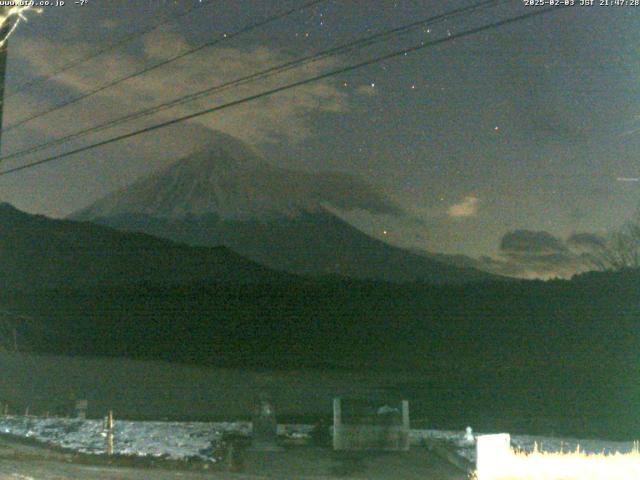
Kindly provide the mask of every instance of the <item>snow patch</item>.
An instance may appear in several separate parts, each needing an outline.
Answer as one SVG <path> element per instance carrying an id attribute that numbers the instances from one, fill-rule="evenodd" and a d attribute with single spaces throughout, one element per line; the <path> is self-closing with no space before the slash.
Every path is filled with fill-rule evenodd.
<path id="1" fill-rule="evenodd" d="M 633 441 L 627 442 L 621 442 L 602 440 L 593 440 L 569 438 L 561 438 L 526 435 L 511 435 L 511 447 L 526 452 L 533 452 L 536 444 L 539 452 L 575 452 L 579 446 L 580 451 L 589 454 L 598 454 L 629 453 L 633 451 L 634 445 Z M 456 446 L 458 455 L 475 464 L 476 458 L 476 451 L 475 444 L 469 442 L 466 431 L 415 430 L 411 430 L 411 444 L 418 444 L 425 441 L 431 440 L 447 442 Z"/>
<path id="2" fill-rule="evenodd" d="M 146 422 L 115 420 L 113 430 L 113 454 L 146 457 L 161 457 L 175 460 L 196 459 L 215 461 L 212 448 L 226 432 L 250 436 L 252 427 L 250 422 Z M 0 432 L 20 437 L 31 438 L 46 444 L 88 454 L 105 454 L 108 450 L 103 420 L 86 420 L 62 418 L 44 418 L 17 416 L 0 417 Z M 527 452 L 532 452 L 536 445 L 540 452 L 575 452 L 578 448 L 585 453 L 630 453 L 634 447 L 633 442 L 622 442 L 522 435 L 511 436 L 512 447 Z M 456 447 L 458 455 L 475 464 L 476 458 L 475 444 L 470 440 L 468 431 L 410 430 L 410 444 L 417 446 L 429 441 L 448 442 Z M 278 434 L 293 438 L 309 436 L 313 430 L 313 425 L 280 424 L 278 428 Z"/>

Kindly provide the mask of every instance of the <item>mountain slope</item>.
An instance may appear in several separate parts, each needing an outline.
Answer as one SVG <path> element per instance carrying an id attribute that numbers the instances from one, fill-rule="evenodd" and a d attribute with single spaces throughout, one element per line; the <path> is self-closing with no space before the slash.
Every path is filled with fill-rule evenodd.
<path id="1" fill-rule="evenodd" d="M 339 208 L 360 208 L 379 213 L 395 214 L 400 213 L 397 207 L 356 177 L 339 173 L 309 173 L 276 167 L 267 162 L 260 153 L 235 138 L 222 134 L 215 134 L 207 146 L 194 154 L 182 159 L 163 170 L 99 200 L 88 208 L 71 216 L 76 219 L 107 218 L 122 214 L 142 214 L 147 216 L 173 219 L 214 214 L 226 220 L 246 221 L 251 220 L 263 222 L 278 218 L 292 218 L 304 212 L 316 212 L 324 210 L 324 205 L 329 204 Z"/>
<path id="2" fill-rule="evenodd" d="M 188 283 L 196 281 L 241 283 L 274 281 L 288 276 L 258 265 L 223 247 L 213 248 L 197 248 L 179 244 L 138 233 L 128 233 L 93 224 L 54 220 L 45 217 L 26 214 L 7 204 L 0 205 L 0 287 L 6 289 L 34 289 L 58 287 L 76 288 L 82 286 L 102 284 L 120 285 L 133 284 L 161 284 L 172 285 Z"/>
<path id="3" fill-rule="evenodd" d="M 181 242 L 196 245 L 226 245 L 241 255 L 259 263 L 276 269 L 308 275 L 335 274 L 363 279 L 372 279 L 395 282 L 424 281 L 435 283 L 456 283 L 489 280 L 494 277 L 477 270 L 447 265 L 387 244 L 368 236 L 329 212 L 306 213 L 290 218 L 274 219 L 268 222 L 225 220 L 213 215 L 173 219 L 131 214 L 94 219 L 98 223 L 124 230 L 139 231 Z"/>
<path id="4" fill-rule="evenodd" d="M 70 218 L 87 220 L 125 230 L 138 231 L 194 245 L 224 245 L 244 256 L 272 268 L 306 274 L 322 274 L 333 273 L 359 278 L 399 282 L 416 281 L 457 283 L 497 278 L 474 269 L 448 265 L 388 244 L 368 236 L 333 214 L 330 209 L 362 209 L 377 214 L 402 214 L 394 204 L 357 178 L 340 173 L 305 173 L 272 166 L 259 154 L 236 139 L 217 134 L 207 148 L 174 164 L 168 168 L 107 196 Z"/>

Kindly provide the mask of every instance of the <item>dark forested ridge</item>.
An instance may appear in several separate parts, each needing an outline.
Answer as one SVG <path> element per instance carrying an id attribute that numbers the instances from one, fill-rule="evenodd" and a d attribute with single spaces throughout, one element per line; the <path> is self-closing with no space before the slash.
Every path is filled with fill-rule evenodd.
<path id="1" fill-rule="evenodd" d="M 481 271 L 469 265 L 457 266 L 447 261 L 447 256 L 436 259 L 394 246 L 369 236 L 328 211 L 320 211 L 312 213 L 304 213 L 292 218 L 245 221 L 224 220 L 214 214 L 180 219 L 156 218 L 144 215 L 123 215 L 106 218 L 90 219 L 94 223 L 108 226 L 124 231 L 140 232 L 194 246 L 224 245 L 246 258 L 274 269 L 304 275 L 337 274 L 354 278 L 375 280 L 399 283 L 415 281 L 443 284 L 457 284 L 482 281 L 502 280 L 507 281 L 512 279 Z"/>
<path id="2" fill-rule="evenodd" d="M 142 233 L 120 232 L 114 229 L 85 222 L 55 220 L 42 216 L 25 214 L 8 204 L 0 204 L 0 287 L 6 290 L 23 289 L 36 290 L 62 287 L 81 288 L 93 285 L 132 285 L 153 284 L 178 285 L 191 282 L 230 282 L 235 283 L 272 282 L 291 277 L 254 263 L 224 247 L 198 248 L 156 238 Z"/>
<path id="3" fill-rule="evenodd" d="M 218 283 L 276 283 L 282 281 L 294 283 L 300 280 L 296 273 L 285 273 L 273 267 L 275 259 L 282 259 L 281 266 L 286 266 L 285 259 L 299 255 L 303 245 L 312 243 L 311 239 L 315 237 L 316 246 L 309 249 L 296 270 L 306 274 L 322 275 L 323 268 L 313 262 L 315 257 L 331 264 L 354 263 L 364 274 L 376 265 L 393 265 L 392 270 L 401 276 L 389 274 L 389 278 L 416 278 L 408 274 L 403 277 L 398 272 L 412 272 L 421 264 L 423 276 L 437 283 L 468 283 L 500 278 L 471 269 L 462 269 L 424 260 L 418 256 L 412 260 L 384 243 L 358 234 L 367 241 L 359 245 L 364 254 L 360 257 L 351 250 L 347 251 L 331 243 L 325 244 L 322 239 L 322 232 L 300 225 L 296 233 L 290 230 L 286 236 L 290 241 L 275 245 L 258 264 L 224 246 L 192 246 L 143 233 L 119 230 L 94 223 L 52 219 L 19 211 L 7 203 L 0 205 L 0 288 L 11 290 L 39 290 L 63 287 L 73 289 L 95 286 L 116 285 L 140 286 L 149 285 L 174 285 Z M 257 231 L 246 230 L 239 236 L 261 244 Z M 343 230 L 358 232 L 342 222 L 337 222 Z M 271 234 L 266 230 L 263 244 Z M 333 235 L 341 239 L 341 229 Z M 340 274 L 350 273 L 348 268 Z M 301 237 L 301 231 L 309 230 Z"/>
<path id="4" fill-rule="evenodd" d="M 197 283 L 166 287 L 154 285 L 93 287 L 4 294 L 3 303 L 32 316 L 48 331 L 47 342 L 39 347 L 76 353 L 147 356 L 199 363 L 250 363 L 273 366 L 294 358 L 310 365 L 336 365 L 423 368 L 459 360 L 473 363 L 505 361 L 512 366 L 524 360 L 576 362 L 601 352 L 610 358 L 630 352 L 640 310 L 640 276 L 636 271 L 584 275 L 569 281 L 527 281 L 459 286 L 400 285 L 355 281 L 337 277 L 266 284 L 213 284 Z M 55 342 L 55 332 L 60 329 L 65 334 Z"/>

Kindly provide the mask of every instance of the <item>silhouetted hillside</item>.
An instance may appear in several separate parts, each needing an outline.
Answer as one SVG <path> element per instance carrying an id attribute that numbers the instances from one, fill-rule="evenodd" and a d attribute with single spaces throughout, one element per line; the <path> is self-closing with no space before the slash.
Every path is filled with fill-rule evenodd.
<path id="1" fill-rule="evenodd" d="M 127 233 L 89 223 L 54 220 L 45 217 L 26 214 L 7 204 L 1 204 L 0 210 L 0 286 L 4 289 L 26 289 L 33 290 L 58 287 L 75 288 L 91 285 L 109 285 L 158 284 L 171 285 L 195 282 L 231 282 L 235 283 L 277 281 L 287 276 L 245 259 L 224 247 L 210 248 L 196 248 L 159 239 L 140 233 Z"/>

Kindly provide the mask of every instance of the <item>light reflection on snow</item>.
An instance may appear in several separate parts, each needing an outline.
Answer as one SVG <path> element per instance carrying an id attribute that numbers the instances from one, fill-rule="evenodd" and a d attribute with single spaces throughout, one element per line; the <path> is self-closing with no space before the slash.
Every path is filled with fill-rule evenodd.
<path id="1" fill-rule="evenodd" d="M 196 458 L 213 461 L 212 444 L 219 440 L 224 432 L 250 433 L 250 422 L 223 422 L 215 423 L 193 422 L 149 422 L 115 421 L 113 431 L 113 450 L 114 454 L 161 457 L 172 459 L 181 459 Z M 32 438 L 47 444 L 88 454 L 106 454 L 106 441 L 103 420 L 86 420 L 59 418 L 16 417 L 0 418 L 0 431 L 16 436 Z"/>
<path id="2" fill-rule="evenodd" d="M 227 431 L 247 435 L 251 434 L 251 422 L 143 422 L 115 420 L 113 434 L 114 454 L 161 457 L 178 460 L 193 458 L 214 461 L 212 445 Z M 89 454 L 106 454 L 106 436 L 102 420 L 86 420 L 62 418 L 42 418 L 18 416 L 0 417 L 0 432 L 22 437 L 28 437 L 47 444 Z M 512 435 L 511 440 L 512 447 L 527 452 L 532 452 L 536 443 L 541 452 L 573 452 L 579 447 L 584 453 L 630 453 L 634 448 L 633 442 L 622 442 L 587 440 L 520 435 Z M 476 459 L 475 445 L 470 444 L 463 431 L 411 430 L 411 445 L 420 445 L 425 441 L 440 441 L 456 446 L 458 454 L 474 464 Z M 290 435 L 308 435 L 313 427 L 309 425 L 278 425 L 278 433 Z"/>
<path id="3" fill-rule="evenodd" d="M 533 452 L 536 445 L 541 452 L 575 452 L 579 446 L 581 452 L 589 454 L 600 454 L 629 453 L 633 451 L 634 445 L 633 441 L 627 442 L 621 442 L 602 440 L 592 440 L 569 438 L 559 438 L 524 435 L 511 435 L 511 442 L 512 448 L 526 452 Z M 417 444 L 423 440 L 431 440 L 442 441 L 456 445 L 458 454 L 475 464 L 476 458 L 476 452 L 475 445 L 469 444 L 465 439 L 465 431 L 416 430 L 411 430 L 411 444 Z"/>

